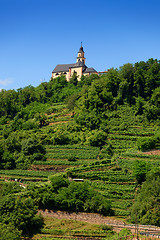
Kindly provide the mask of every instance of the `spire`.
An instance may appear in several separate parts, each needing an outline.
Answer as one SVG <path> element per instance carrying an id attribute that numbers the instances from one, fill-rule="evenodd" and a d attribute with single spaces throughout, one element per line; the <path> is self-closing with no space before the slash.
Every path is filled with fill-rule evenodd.
<path id="1" fill-rule="evenodd" d="M 85 64 L 84 50 L 83 49 L 82 43 L 81 41 L 81 46 L 78 52 L 77 62 L 80 61 L 84 63 Z"/>
<path id="2" fill-rule="evenodd" d="M 83 47 L 82 44 L 82 40 L 81 42 L 81 46 L 78 53 L 84 53 Z"/>

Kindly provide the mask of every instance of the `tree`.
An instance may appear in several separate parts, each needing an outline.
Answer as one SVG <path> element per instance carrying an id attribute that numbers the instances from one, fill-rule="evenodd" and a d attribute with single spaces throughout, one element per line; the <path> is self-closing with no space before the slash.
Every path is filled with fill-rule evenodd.
<path id="1" fill-rule="evenodd" d="M 86 140 L 86 144 L 90 145 L 91 146 L 102 146 L 106 143 L 107 137 L 107 133 L 102 130 L 99 130 L 95 129 L 97 130 L 92 130 Z"/>
<path id="2" fill-rule="evenodd" d="M 146 224 L 160 226 L 160 203 L 159 205 L 160 197 L 160 186 L 159 181 L 160 183 L 160 178 L 159 176 L 157 177 L 152 176 L 152 178 L 148 178 L 143 184 L 142 187 L 139 192 L 131 209 L 131 219 L 134 224 L 137 221 L 142 224 Z"/>
<path id="3" fill-rule="evenodd" d="M 159 87 L 160 79 L 160 61 L 156 61 L 158 60 L 156 58 L 155 60 L 152 58 L 147 61 L 148 67 L 148 69 L 145 76 L 145 93 L 148 99 L 151 97 L 153 89 L 155 89 L 158 85 Z"/>
<path id="4" fill-rule="evenodd" d="M 134 177 L 135 177 L 138 184 L 142 184 L 146 179 L 147 172 L 149 171 L 149 165 L 147 165 L 147 163 L 143 161 L 136 160 L 134 164 L 133 173 Z"/>
<path id="5" fill-rule="evenodd" d="M 135 109 L 136 107 L 136 115 L 142 115 L 144 110 L 145 100 L 141 97 L 137 97 L 136 100 Z"/>
<path id="6" fill-rule="evenodd" d="M 92 82 L 91 86 L 88 86 L 84 85 L 80 94 L 80 96 L 76 104 L 75 113 L 76 111 L 75 118 L 76 122 L 83 127 L 85 127 L 91 129 L 95 129 L 99 127 L 101 122 L 104 118 L 104 113 L 105 109 L 111 105 L 113 98 L 112 93 L 107 91 L 107 83 L 105 79 L 99 78 L 101 79 L 97 79 Z"/>
<path id="7" fill-rule="evenodd" d="M 77 73 L 75 71 L 70 79 L 70 83 L 76 86 L 77 86 L 78 82 L 78 80 Z"/>
<path id="8" fill-rule="evenodd" d="M 118 69 L 116 69 L 112 68 L 108 70 L 107 74 L 104 74 L 100 77 L 105 80 L 107 84 L 106 84 L 108 92 L 112 92 L 113 97 L 116 97 L 118 93 L 119 85 L 121 80 L 120 75 Z"/>
<path id="9" fill-rule="evenodd" d="M 160 87 L 157 87 L 157 88 L 153 90 L 153 93 L 151 98 L 151 102 L 154 106 L 155 104 L 159 109 L 160 105 Z"/>
<path id="10" fill-rule="evenodd" d="M 30 197 L 28 198 L 24 197 L 20 195 L 9 195 L 2 197 L 0 200 L 0 222 L 4 223 L 5 224 L 11 224 L 17 229 L 22 232 L 23 235 L 32 236 L 34 233 L 39 232 L 43 225 L 43 220 L 41 216 L 37 214 L 37 208 L 34 203 L 34 202 Z"/>
<path id="11" fill-rule="evenodd" d="M 123 90 L 124 97 L 127 101 L 127 102 L 131 104 L 133 102 L 134 88 L 134 68 L 133 64 L 129 63 L 126 64 L 125 64 L 121 67 L 120 68 L 120 73 L 121 79 L 124 83 L 125 88 L 126 88 L 124 92 Z"/>
<path id="12" fill-rule="evenodd" d="M 65 100 L 65 102 L 67 103 L 67 107 L 71 112 L 71 110 L 74 111 L 74 107 L 76 106 L 76 102 L 79 96 L 78 97 L 77 93 L 76 93 L 72 95 L 67 97 Z"/>
<path id="13" fill-rule="evenodd" d="M 145 91 L 144 93 L 145 85 L 145 75 L 146 71 L 139 66 L 138 64 L 139 63 L 135 64 L 134 82 L 134 85 L 136 97 L 145 97 Z"/>
<path id="14" fill-rule="evenodd" d="M 68 187 L 69 183 L 69 181 L 64 178 L 64 177 L 60 175 L 58 176 L 52 176 L 49 178 L 51 182 L 53 188 L 56 193 L 60 188 L 64 187 Z"/>

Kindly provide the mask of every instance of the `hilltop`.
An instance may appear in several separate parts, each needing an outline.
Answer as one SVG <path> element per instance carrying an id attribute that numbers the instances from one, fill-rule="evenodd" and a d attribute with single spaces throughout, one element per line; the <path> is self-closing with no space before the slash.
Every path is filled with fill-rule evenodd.
<path id="1" fill-rule="evenodd" d="M 112 216 L 126 222 L 149 224 L 160 226 L 159 204 L 158 200 L 160 192 L 158 181 L 160 174 L 159 152 L 160 134 L 159 126 L 160 122 L 160 61 L 151 59 L 146 62 L 141 62 L 133 64 L 125 64 L 119 69 L 111 69 L 104 75 L 93 74 L 89 76 L 82 76 L 80 82 L 75 74 L 68 83 L 63 75 L 49 81 L 42 83 L 37 87 L 28 86 L 22 89 L 5 91 L 0 91 L 0 160 L 1 194 L 2 198 L 1 203 L 1 221 L 6 225 L 10 216 L 6 219 L 4 210 L 7 206 L 11 195 L 13 204 L 18 194 L 20 203 L 25 198 L 29 205 L 37 206 L 37 210 L 33 210 L 33 217 L 38 209 L 44 209 L 79 212 L 92 212 L 107 216 Z M 50 235 L 53 231 L 47 227 L 43 226 L 42 220 L 38 219 L 37 232 L 41 227 L 43 233 Z M 14 225 L 14 227 L 26 235 L 27 226 Z M 12 190 L 10 181 L 15 180 L 18 182 Z M 82 179 L 84 182 L 74 182 L 73 179 Z M 101 236 L 107 237 L 107 235 L 101 232 Z M 33 228 L 35 222 L 31 220 Z M 5 184 L 4 179 L 9 182 Z M 35 234 L 31 231 L 30 235 Z"/>

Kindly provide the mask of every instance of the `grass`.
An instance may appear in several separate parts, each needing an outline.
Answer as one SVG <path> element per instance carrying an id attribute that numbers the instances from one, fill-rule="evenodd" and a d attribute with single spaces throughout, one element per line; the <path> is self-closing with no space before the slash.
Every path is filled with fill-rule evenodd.
<path id="1" fill-rule="evenodd" d="M 54 217 L 49 216 L 45 216 L 44 219 L 45 226 L 42 230 L 42 233 L 40 234 L 35 235 L 33 238 L 34 240 L 39 239 L 47 239 L 47 236 L 45 235 L 48 235 L 48 239 L 51 239 L 52 236 L 53 238 L 57 236 L 62 237 L 61 239 L 65 239 L 65 235 L 67 237 L 92 237 L 99 236 L 101 237 L 112 236 L 113 234 L 112 228 L 102 225 L 88 223 L 70 219 L 58 219 Z"/>

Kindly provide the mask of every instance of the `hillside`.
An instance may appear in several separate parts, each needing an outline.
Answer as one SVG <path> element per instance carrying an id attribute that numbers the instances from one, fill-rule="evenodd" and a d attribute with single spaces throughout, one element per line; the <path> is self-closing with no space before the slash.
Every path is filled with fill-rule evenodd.
<path id="1" fill-rule="evenodd" d="M 160 157 L 159 153 L 160 135 L 160 110 L 159 106 L 160 86 L 160 61 L 151 59 L 146 62 L 141 62 L 133 64 L 125 64 L 119 69 L 111 69 L 103 76 L 94 75 L 83 77 L 79 83 L 75 75 L 70 83 L 62 76 L 36 87 L 29 86 L 23 89 L 4 91 L 0 92 L 0 151 L 1 201 L 0 209 L 2 217 L 0 219 L 3 224 L 8 224 L 8 218 L 3 218 L 4 204 L 7 210 L 6 202 L 12 196 L 12 202 L 16 201 L 17 196 L 27 201 L 33 206 L 32 199 L 37 208 L 34 212 L 47 209 L 59 211 L 99 213 L 104 216 L 110 216 L 122 221 L 160 226 L 159 203 L 159 197 L 160 191 L 158 182 L 160 174 Z M 52 231 L 48 225 L 43 226 L 38 219 L 37 231 L 43 227 L 42 232 L 49 235 L 36 237 L 39 239 L 46 239 L 50 236 L 66 236 L 62 231 Z M 101 227 L 94 228 L 96 236 L 100 230 L 99 235 L 100 239 L 107 237 Z M 26 230 L 28 226 L 17 226 L 13 226 L 27 236 Z M 81 182 L 76 182 L 72 179 L 81 179 Z M 13 181 L 13 185 L 8 185 Z"/>

